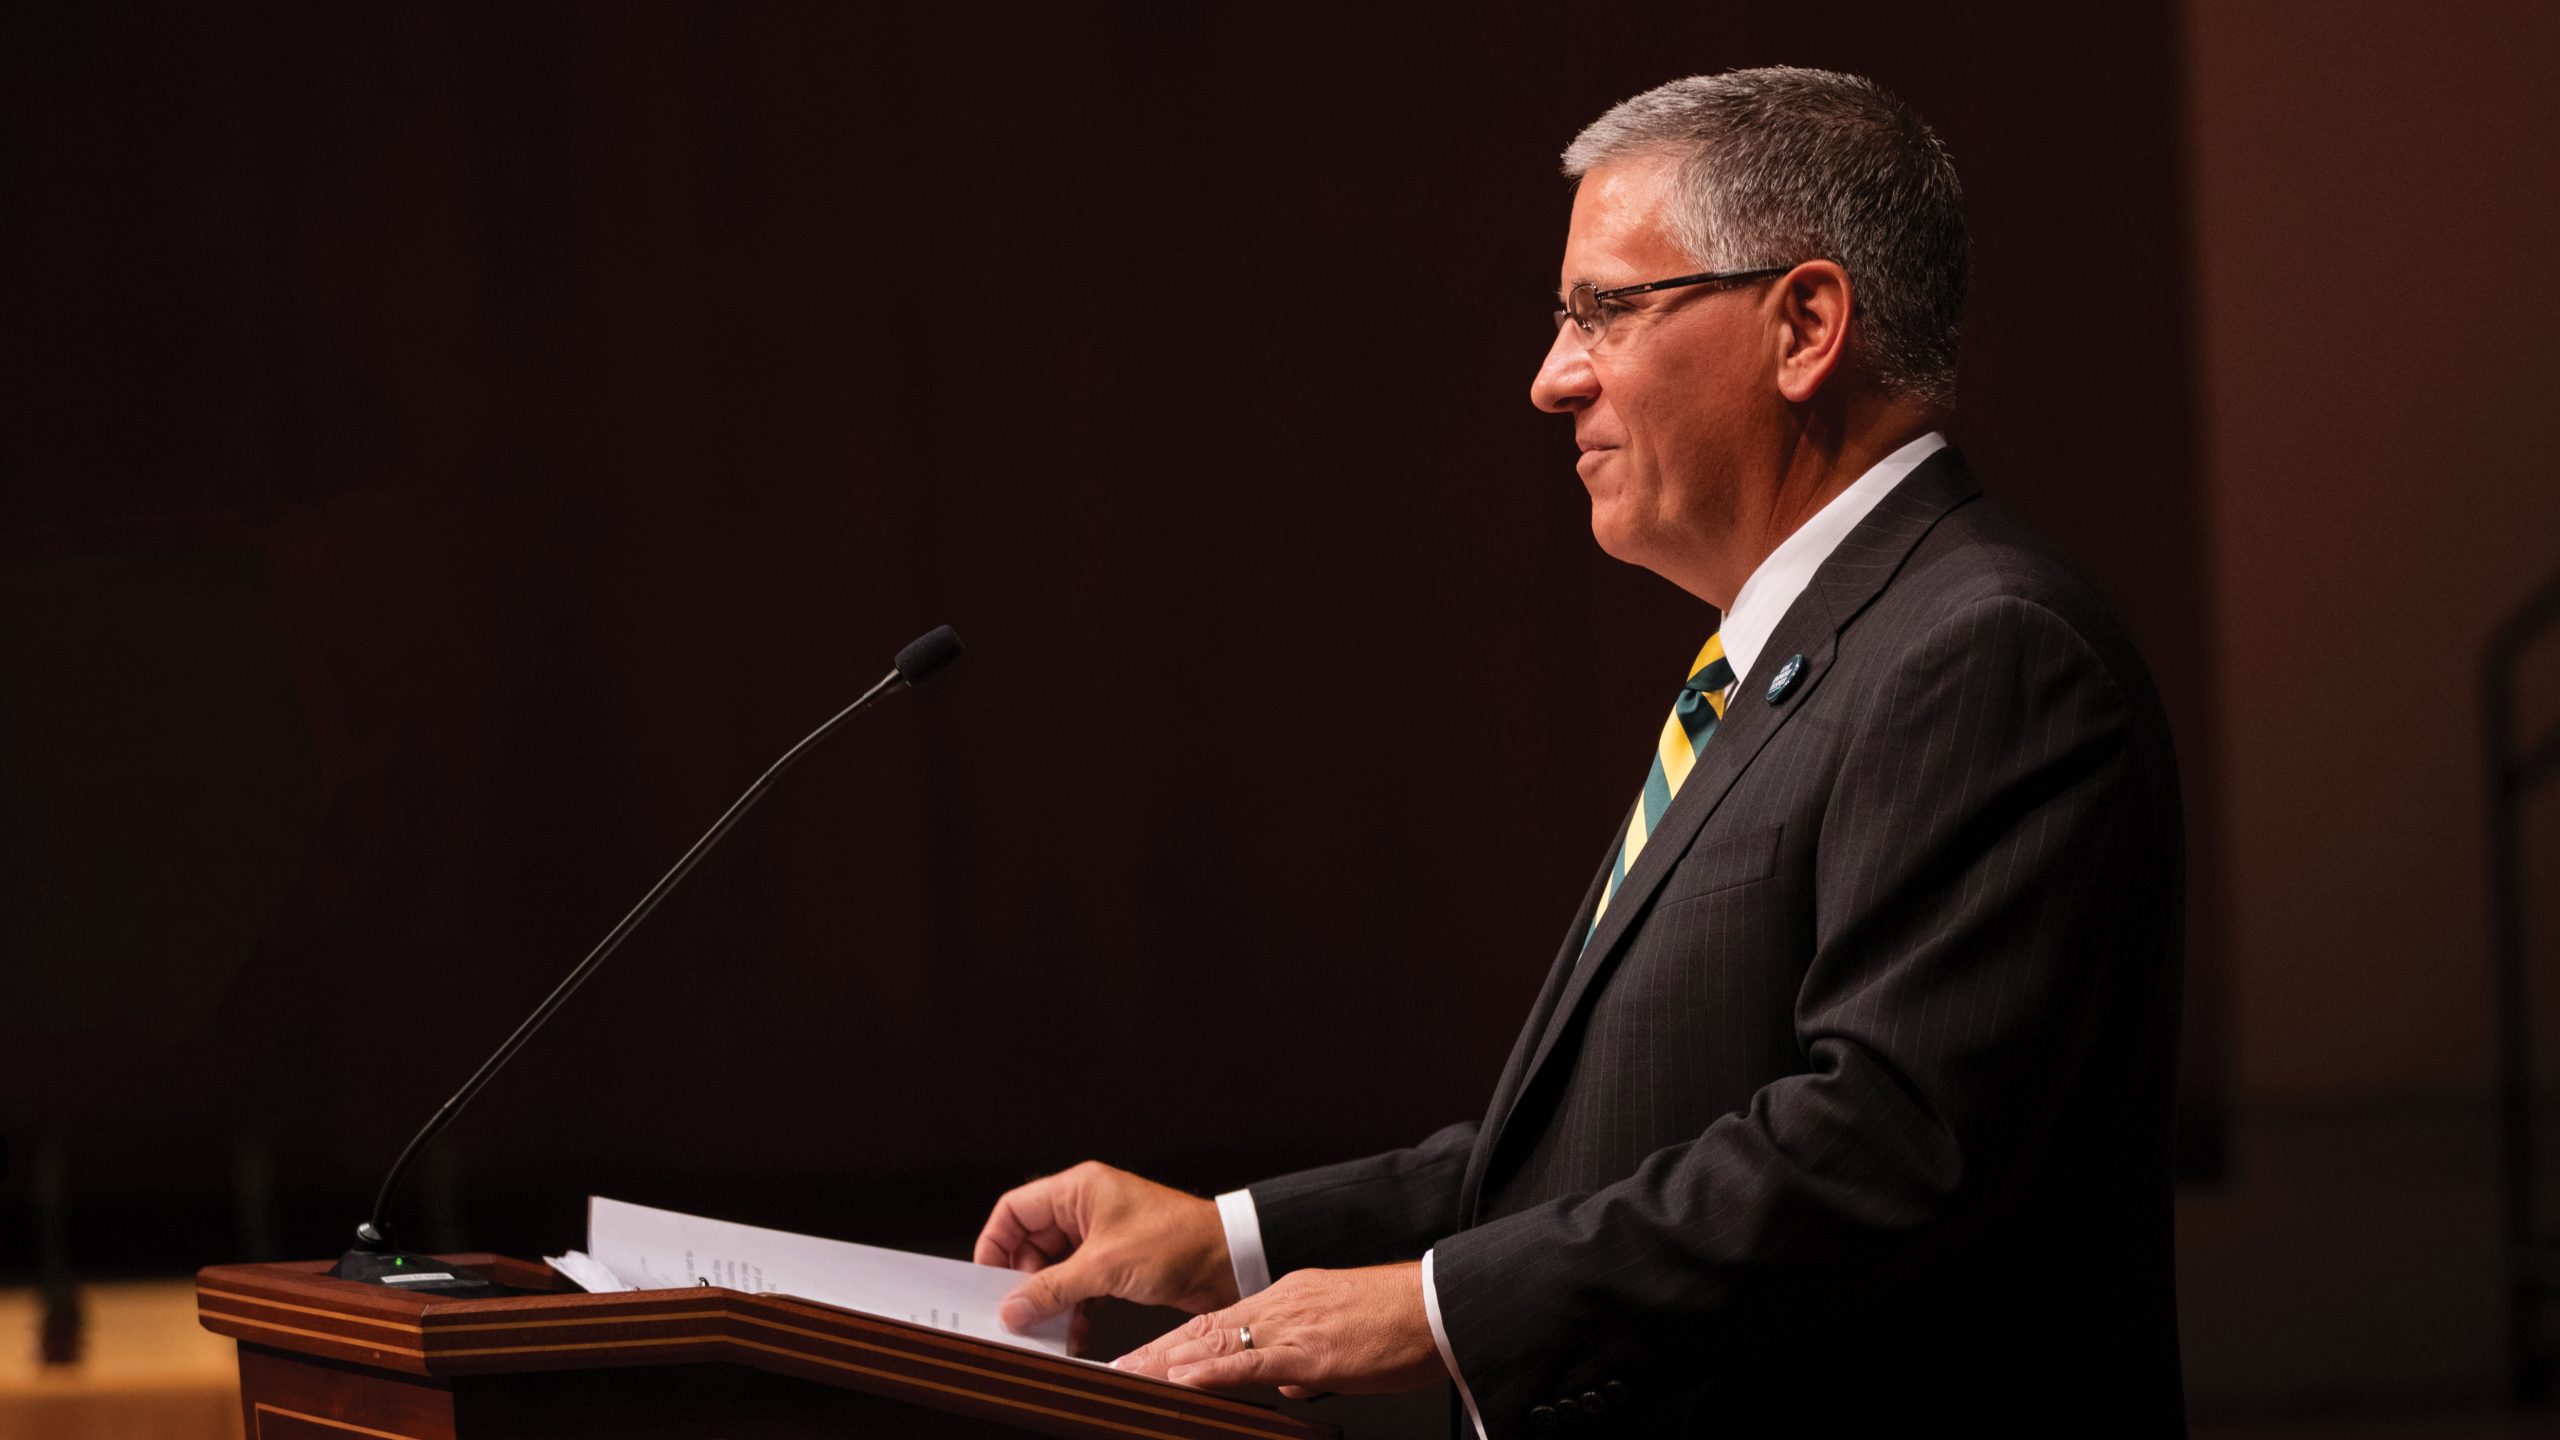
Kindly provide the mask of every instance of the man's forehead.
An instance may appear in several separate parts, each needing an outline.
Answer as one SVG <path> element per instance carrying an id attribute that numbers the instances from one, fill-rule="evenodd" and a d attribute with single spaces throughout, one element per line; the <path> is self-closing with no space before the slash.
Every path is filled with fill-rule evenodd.
<path id="1" fill-rule="evenodd" d="M 1669 156 L 1649 155 L 1610 161 L 1590 169 L 1577 187 L 1564 257 L 1564 276 L 1569 284 L 1624 279 L 1629 267 L 1642 268 L 1678 258 L 1678 251 L 1664 223 L 1663 209 L 1672 192 L 1676 162 Z"/>

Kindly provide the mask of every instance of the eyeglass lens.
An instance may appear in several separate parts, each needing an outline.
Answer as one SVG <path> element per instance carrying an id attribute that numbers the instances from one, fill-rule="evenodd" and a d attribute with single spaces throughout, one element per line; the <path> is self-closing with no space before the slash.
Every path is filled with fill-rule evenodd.
<path id="1" fill-rule="evenodd" d="M 1596 301 L 1596 288 L 1588 282 L 1573 287 L 1562 301 L 1555 306 L 1553 318 L 1555 328 L 1561 330 L 1569 320 L 1577 326 L 1585 343 L 1596 344 L 1602 337 L 1606 328 L 1606 315 Z"/>

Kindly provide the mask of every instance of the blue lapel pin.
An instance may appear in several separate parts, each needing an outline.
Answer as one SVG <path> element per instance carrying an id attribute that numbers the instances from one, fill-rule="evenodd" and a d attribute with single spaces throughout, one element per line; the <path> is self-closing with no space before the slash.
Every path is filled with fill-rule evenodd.
<path id="1" fill-rule="evenodd" d="M 1766 692 L 1766 701 L 1773 706 L 1779 703 L 1789 690 L 1802 670 L 1804 658 L 1800 653 L 1789 658 L 1773 679 Z"/>

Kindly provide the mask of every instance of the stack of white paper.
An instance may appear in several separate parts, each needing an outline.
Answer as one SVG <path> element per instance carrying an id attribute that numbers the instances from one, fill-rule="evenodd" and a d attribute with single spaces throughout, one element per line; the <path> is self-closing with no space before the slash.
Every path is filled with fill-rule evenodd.
<path id="1" fill-rule="evenodd" d="M 588 1291 L 673 1289 L 709 1285 L 751 1293 L 778 1293 L 997 1342 L 1066 1355 L 1069 1315 L 1061 1313 L 1022 1335 L 1005 1329 L 996 1316 L 999 1303 L 1024 1277 L 1003 1268 L 795 1234 L 591 1197 L 588 1248 L 549 1260 L 558 1271 Z"/>
<path id="2" fill-rule="evenodd" d="M 572 1250 L 563 1256 L 545 1257 L 547 1264 L 588 1293 L 610 1293 L 630 1290 L 634 1288 L 583 1251 Z"/>

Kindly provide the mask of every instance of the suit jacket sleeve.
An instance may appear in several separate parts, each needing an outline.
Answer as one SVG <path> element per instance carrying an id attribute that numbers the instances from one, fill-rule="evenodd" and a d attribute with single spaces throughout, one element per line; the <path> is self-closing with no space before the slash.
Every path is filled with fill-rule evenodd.
<path id="1" fill-rule="evenodd" d="M 1462 1176 L 1478 1128 L 1471 1122 L 1447 1126 L 1413 1147 L 1266 1180 L 1250 1187 L 1272 1277 L 1300 1268 L 1343 1268 L 1417 1260 L 1435 1240 L 1457 1227 Z"/>
<path id="2" fill-rule="evenodd" d="M 1437 1241 L 1436 1286 L 1452 1349 L 1493 1435 L 1526 1433 L 1534 1407 L 1622 1380 L 1631 1396 L 1661 1398 L 1713 1383 L 1717 1358 L 1748 1347 L 1726 1343 L 1856 1305 L 1861 1292 L 1963 1243 L 2025 1179 L 2052 1143 L 2056 1111 L 2105 1016 L 2153 1006 L 2164 977 L 2157 956 L 2127 953 L 2134 906 L 2158 906 L 2159 890 L 2121 877 L 2158 871 L 2158 847 L 2177 843 L 2165 745 L 2083 637 L 2049 608 L 2007 595 L 1979 597 L 1914 626 L 1850 710 L 1814 853 L 1814 951 L 1794 1003 L 1794 1030 L 1807 1066 L 1605 1188 L 1536 1205 Z"/>

